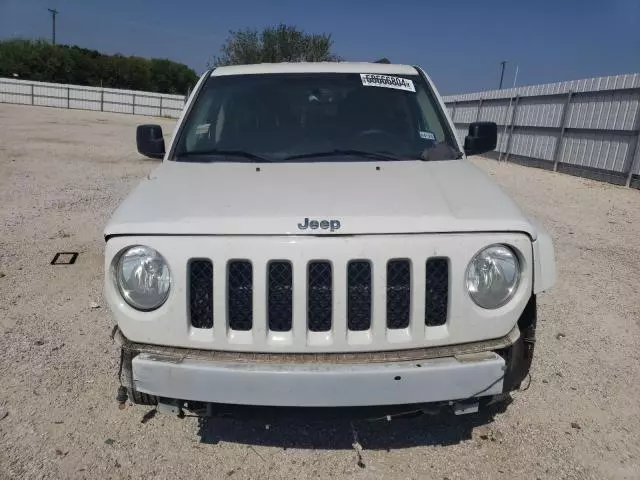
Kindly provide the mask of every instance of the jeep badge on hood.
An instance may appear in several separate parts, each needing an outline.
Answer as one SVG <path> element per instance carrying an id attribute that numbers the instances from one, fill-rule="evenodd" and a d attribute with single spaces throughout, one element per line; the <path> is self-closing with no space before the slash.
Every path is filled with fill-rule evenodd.
<path id="1" fill-rule="evenodd" d="M 339 230 L 341 228 L 341 224 L 339 220 L 334 219 L 328 220 L 325 219 L 321 220 L 312 220 L 306 217 L 303 223 L 298 223 L 298 228 L 301 230 L 306 230 L 308 229 L 315 230 L 319 228 L 325 230 L 329 229 L 332 232 Z"/>

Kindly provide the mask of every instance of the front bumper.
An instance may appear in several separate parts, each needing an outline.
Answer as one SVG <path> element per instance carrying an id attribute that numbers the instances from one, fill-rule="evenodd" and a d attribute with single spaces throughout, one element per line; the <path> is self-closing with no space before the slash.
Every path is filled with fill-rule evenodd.
<path id="1" fill-rule="evenodd" d="M 464 399 L 502 393 L 505 368 L 505 360 L 493 351 L 456 357 L 431 359 L 418 364 L 414 362 L 342 365 L 319 364 L 309 365 L 218 363 L 189 359 L 177 361 L 145 353 L 136 356 L 132 362 L 133 383 L 137 391 L 159 397 L 203 402 L 269 406 L 312 407 L 334 407 L 392 405 Z"/>
<path id="2" fill-rule="evenodd" d="M 331 355 L 257 355 L 160 347 L 129 342 L 118 329 L 114 336 L 122 348 L 123 357 L 121 382 L 133 395 L 134 403 L 145 403 L 167 399 L 188 402 L 241 405 L 295 407 L 338 407 L 400 405 L 464 400 L 500 394 L 512 388 L 510 373 L 521 354 L 514 355 L 523 339 L 517 326 L 506 336 L 497 340 L 445 347 L 393 352 L 384 352 L 379 356 L 375 354 Z"/>

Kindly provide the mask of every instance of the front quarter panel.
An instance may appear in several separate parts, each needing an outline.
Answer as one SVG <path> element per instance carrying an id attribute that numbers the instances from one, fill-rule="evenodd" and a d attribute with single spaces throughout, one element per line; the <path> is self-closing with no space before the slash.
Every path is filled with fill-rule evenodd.
<path id="1" fill-rule="evenodd" d="M 534 293 L 537 294 L 549 289 L 556 283 L 556 267 L 555 252 L 552 239 L 550 235 L 546 229 L 532 220 L 531 222 L 535 227 L 537 231 L 537 236 L 533 244 L 534 268 Z"/>

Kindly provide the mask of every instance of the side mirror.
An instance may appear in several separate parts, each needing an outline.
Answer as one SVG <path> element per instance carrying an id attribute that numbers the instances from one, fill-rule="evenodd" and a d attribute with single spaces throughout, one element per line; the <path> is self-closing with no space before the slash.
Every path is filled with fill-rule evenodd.
<path id="1" fill-rule="evenodd" d="M 158 125 L 146 124 L 137 126 L 136 135 L 137 149 L 139 153 L 151 158 L 162 159 L 165 153 L 165 146 L 162 128 Z"/>
<path id="2" fill-rule="evenodd" d="M 497 125 L 493 122 L 474 122 L 469 125 L 468 136 L 466 136 L 464 144 L 465 155 L 474 155 L 484 153 L 495 149 L 497 142 Z"/>

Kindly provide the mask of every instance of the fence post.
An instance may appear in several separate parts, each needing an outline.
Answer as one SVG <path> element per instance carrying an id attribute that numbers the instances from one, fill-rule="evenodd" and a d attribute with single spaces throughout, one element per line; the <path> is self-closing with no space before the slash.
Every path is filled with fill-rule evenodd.
<path id="1" fill-rule="evenodd" d="M 70 87 L 67 87 L 67 107 L 69 110 L 70 106 Z"/>
<path id="2" fill-rule="evenodd" d="M 164 97 L 160 96 L 160 111 L 159 116 L 162 117 L 163 98 Z"/>
<path id="3" fill-rule="evenodd" d="M 100 111 L 103 112 L 104 110 L 104 90 L 101 90 L 100 108 Z"/>
<path id="4" fill-rule="evenodd" d="M 561 116 L 560 125 L 560 132 L 558 136 L 554 150 L 553 157 L 553 172 L 557 171 L 559 160 L 560 147 L 565 133 L 568 111 L 571 102 L 573 91 L 569 91 L 565 102 Z"/>
<path id="5" fill-rule="evenodd" d="M 515 108 L 513 94 L 509 98 L 509 102 L 507 108 L 504 113 L 503 120 L 503 136 L 501 140 L 500 150 L 499 151 L 498 162 L 502 161 L 502 156 L 506 149 L 506 140 L 508 124 L 507 121 L 507 116 L 509 112 L 509 109 Z M 513 115 L 513 109 L 512 111 L 512 117 Z"/>
<path id="6" fill-rule="evenodd" d="M 479 120 L 481 108 L 483 103 L 483 99 L 481 98 L 480 97 L 476 113 L 476 117 L 474 121 L 476 122 Z"/>
<path id="7" fill-rule="evenodd" d="M 627 176 L 625 186 L 630 187 L 631 182 L 634 172 L 638 166 L 640 162 L 640 109 L 639 107 L 637 112 L 634 125 L 636 130 L 636 135 L 635 144 L 631 151 L 631 155 L 629 164 L 629 171 L 627 172 Z"/>
<path id="8" fill-rule="evenodd" d="M 31 105 L 34 105 L 34 84 L 31 84 Z"/>
<path id="9" fill-rule="evenodd" d="M 136 98 L 136 96 L 137 95 L 133 94 L 133 107 L 132 105 L 133 109 L 132 114 L 135 115 Z"/>
<path id="10" fill-rule="evenodd" d="M 510 123 L 509 132 L 505 149 L 505 162 L 507 162 L 509 155 L 509 151 L 511 144 L 512 135 L 514 128 L 515 121 L 517 108 L 521 97 L 517 95 L 513 107 Z"/>

